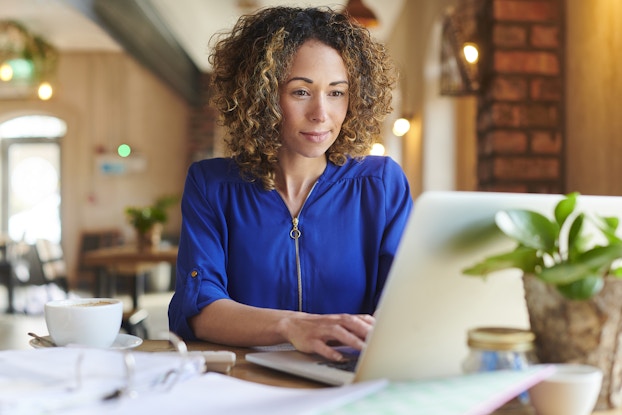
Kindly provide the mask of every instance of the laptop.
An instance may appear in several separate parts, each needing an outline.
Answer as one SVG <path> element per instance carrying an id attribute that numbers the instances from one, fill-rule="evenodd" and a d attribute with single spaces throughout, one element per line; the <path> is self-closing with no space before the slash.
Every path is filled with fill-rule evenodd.
<path id="1" fill-rule="evenodd" d="M 503 236 L 494 223 L 494 216 L 499 209 L 522 208 L 535 210 L 551 218 L 556 203 L 564 196 L 557 195 L 480 192 L 435 191 L 423 193 L 415 202 L 415 207 L 407 224 L 376 312 L 376 322 L 356 365 L 354 372 L 329 367 L 323 358 L 292 350 L 265 350 L 248 353 L 245 358 L 250 362 L 311 379 L 330 385 L 340 385 L 383 378 L 392 381 L 422 380 L 462 374 L 461 364 L 468 354 L 467 331 L 475 327 L 493 326 L 529 328 L 520 270 L 501 271 L 485 279 L 463 275 L 462 270 L 489 255 L 513 249 L 515 243 Z M 578 207 L 581 211 L 608 216 L 622 216 L 622 197 L 604 196 L 579 196 Z"/>

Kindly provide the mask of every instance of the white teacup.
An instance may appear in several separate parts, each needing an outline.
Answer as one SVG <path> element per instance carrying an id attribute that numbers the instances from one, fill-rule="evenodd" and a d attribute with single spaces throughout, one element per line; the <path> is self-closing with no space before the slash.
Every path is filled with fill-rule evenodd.
<path id="1" fill-rule="evenodd" d="M 111 346 L 119 333 L 122 321 L 123 305 L 122 300 L 110 298 L 81 298 L 77 299 L 54 300 L 46 303 L 44 308 L 46 324 L 50 335 L 55 344 L 59 346 L 65 346 L 71 344 L 81 345 L 98 348 L 106 348 Z"/>
<path id="2" fill-rule="evenodd" d="M 598 398 L 601 387 L 603 374 L 599 368 L 589 365 L 560 363 L 552 365 L 557 369 L 552 375 L 534 386 L 529 391 L 530 399 L 537 415 L 588 415 L 592 413 Z"/>

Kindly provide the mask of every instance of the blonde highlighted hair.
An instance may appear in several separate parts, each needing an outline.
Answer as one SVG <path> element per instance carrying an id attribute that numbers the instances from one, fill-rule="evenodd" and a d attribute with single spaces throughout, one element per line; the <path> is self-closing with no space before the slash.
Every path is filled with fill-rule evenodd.
<path id="1" fill-rule="evenodd" d="M 328 159 L 336 165 L 343 165 L 349 157 L 361 157 L 367 154 L 371 146 L 379 135 L 382 121 L 391 110 L 391 95 L 396 79 L 394 68 L 383 45 L 373 40 L 368 30 L 343 15 L 325 7 L 317 8 L 271 7 L 241 17 L 230 32 L 219 34 L 209 59 L 213 67 L 212 82 L 212 102 L 222 115 L 222 121 L 228 132 L 227 149 L 239 166 L 244 177 L 250 180 L 260 180 L 266 190 L 274 189 L 276 165 L 280 146 L 280 130 L 282 115 L 279 103 L 279 84 L 285 80 L 295 53 L 304 42 L 314 39 L 328 45 L 340 53 L 348 73 L 349 89 L 349 108 L 337 140 L 327 151 Z"/>

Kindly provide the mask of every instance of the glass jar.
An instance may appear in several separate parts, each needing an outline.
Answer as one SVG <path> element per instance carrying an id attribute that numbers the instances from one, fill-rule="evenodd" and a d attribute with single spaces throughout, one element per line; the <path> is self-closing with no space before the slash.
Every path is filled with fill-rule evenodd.
<path id="1" fill-rule="evenodd" d="M 483 372 L 499 370 L 521 370 L 538 363 L 534 348 L 535 335 L 531 331 L 522 329 L 501 327 L 481 327 L 468 330 L 467 342 L 470 351 L 467 357 L 463 362 L 463 372 L 468 373 Z M 526 391 L 498 410 L 495 414 L 533 414 Z"/>

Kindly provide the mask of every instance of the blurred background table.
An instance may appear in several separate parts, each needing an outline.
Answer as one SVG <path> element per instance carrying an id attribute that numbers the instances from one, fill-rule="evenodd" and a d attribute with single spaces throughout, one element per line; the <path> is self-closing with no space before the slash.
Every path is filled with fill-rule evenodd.
<path id="1" fill-rule="evenodd" d="M 115 279 L 117 274 L 130 275 L 134 280 L 131 291 L 133 308 L 138 310 L 140 297 L 144 293 L 145 281 L 145 276 L 154 265 L 165 262 L 175 265 L 178 250 L 176 246 L 165 245 L 148 249 L 139 250 L 135 245 L 122 245 L 92 250 L 84 253 L 83 263 L 96 269 L 95 275 L 94 296 L 99 297 L 107 296 L 111 297 L 115 295 Z"/>

